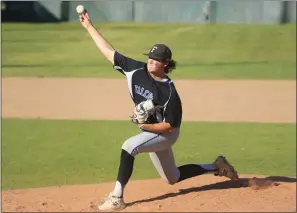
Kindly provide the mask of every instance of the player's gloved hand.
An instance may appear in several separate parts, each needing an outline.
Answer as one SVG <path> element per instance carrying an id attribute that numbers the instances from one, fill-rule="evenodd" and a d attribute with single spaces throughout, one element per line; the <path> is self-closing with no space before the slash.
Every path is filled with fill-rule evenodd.
<path id="1" fill-rule="evenodd" d="M 156 110 L 156 108 L 152 100 L 147 100 L 145 101 L 144 101 L 135 106 L 133 113 L 134 114 L 130 117 L 133 123 L 138 124 L 142 124 L 146 122 L 150 115 L 154 114 Z"/>
<path id="2" fill-rule="evenodd" d="M 83 13 L 79 16 L 80 20 L 81 23 L 84 28 L 86 29 L 91 26 L 92 26 L 92 23 L 90 18 L 87 12 L 87 11 Z"/>

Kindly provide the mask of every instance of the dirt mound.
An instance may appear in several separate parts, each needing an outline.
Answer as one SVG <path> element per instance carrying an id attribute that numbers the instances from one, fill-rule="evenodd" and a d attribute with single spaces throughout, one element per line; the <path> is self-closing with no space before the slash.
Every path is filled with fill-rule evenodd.
<path id="1" fill-rule="evenodd" d="M 240 180 L 236 181 L 230 181 L 225 178 L 215 177 L 211 175 L 205 175 L 196 178 L 190 179 L 172 186 L 159 179 L 151 180 L 147 180 L 131 181 L 128 185 L 125 192 L 125 201 L 128 207 L 122 212 L 147 212 L 151 211 L 164 212 L 179 212 L 183 211 L 194 212 L 216 211 L 225 212 L 235 211 L 240 212 L 244 212 L 248 211 L 253 212 L 262 211 L 273 212 L 287 212 L 296 210 L 296 178 L 278 177 L 271 177 L 257 176 L 257 179 L 252 179 L 253 176 L 241 176 Z M 2 196 L 2 211 L 19 212 L 37 211 L 48 212 L 95 212 L 97 204 L 101 202 L 105 197 L 113 188 L 113 183 L 102 183 L 104 184 L 88 185 L 61 186 L 42 188 L 3 191 Z"/>

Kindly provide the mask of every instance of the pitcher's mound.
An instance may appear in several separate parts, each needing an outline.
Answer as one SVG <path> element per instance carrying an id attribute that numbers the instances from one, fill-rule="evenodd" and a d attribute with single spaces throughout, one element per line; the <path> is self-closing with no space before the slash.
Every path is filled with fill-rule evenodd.
<path id="1" fill-rule="evenodd" d="M 205 175 L 196 178 L 190 179 L 172 186 L 167 184 L 161 180 L 146 180 L 132 181 L 127 185 L 125 193 L 125 201 L 127 204 L 127 208 L 121 211 L 134 212 L 179 212 L 183 211 L 192 212 L 214 211 L 227 212 L 231 211 L 234 212 L 257 212 L 261 211 L 272 212 L 291 212 L 296 211 L 296 178 L 280 177 L 248 176 L 241 176 L 239 181 L 230 181 L 222 177 L 215 177 L 212 175 Z M 3 191 L 2 196 L 2 212 L 37 212 L 93 212 L 98 211 L 96 207 L 98 203 L 102 201 L 114 187 L 112 183 L 102 183 L 104 184 L 88 185 L 62 186 L 43 188 Z"/>

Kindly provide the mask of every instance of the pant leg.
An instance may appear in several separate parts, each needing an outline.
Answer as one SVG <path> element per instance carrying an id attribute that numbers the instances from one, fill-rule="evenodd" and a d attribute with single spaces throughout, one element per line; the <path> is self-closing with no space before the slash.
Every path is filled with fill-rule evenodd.
<path id="1" fill-rule="evenodd" d="M 168 163 L 165 175 L 163 175 L 164 179 L 167 177 L 171 178 L 169 183 L 174 183 L 178 178 L 179 174 L 176 167 L 171 164 L 173 157 L 171 147 L 177 140 L 179 136 L 179 129 L 174 129 L 171 133 L 165 134 L 156 134 L 151 132 L 145 131 L 137 135 L 132 137 L 125 141 L 122 147 L 121 154 L 120 164 L 118 172 L 117 181 L 114 188 L 113 195 L 119 197 L 123 197 L 124 189 L 129 180 L 131 176 L 133 171 L 134 159 L 137 154 L 142 153 L 147 153 L 156 152 L 160 153 L 160 158 L 167 158 L 170 160 L 163 160 L 160 162 L 168 162 Z"/>
<path id="2" fill-rule="evenodd" d="M 172 184 L 177 183 L 180 177 L 180 172 L 176 165 L 173 152 L 171 147 L 169 148 L 161 151 L 155 152 L 150 153 L 150 156 L 151 160 L 162 179 L 163 179 L 169 183 L 170 184 Z"/>
<path id="3" fill-rule="evenodd" d="M 132 137 L 125 141 L 122 147 L 122 149 L 127 151 L 127 152 L 133 156 L 135 156 L 140 153 L 145 153 L 156 152 L 164 150 L 166 150 L 172 146 L 177 140 L 179 136 L 179 129 L 175 129 L 170 133 L 162 134 L 158 134 L 146 131 Z"/>

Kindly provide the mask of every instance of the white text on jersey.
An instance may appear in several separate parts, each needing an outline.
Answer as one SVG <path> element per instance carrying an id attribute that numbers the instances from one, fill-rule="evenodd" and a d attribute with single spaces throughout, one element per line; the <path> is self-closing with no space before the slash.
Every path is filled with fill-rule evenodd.
<path id="1" fill-rule="evenodd" d="M 136 85 L 135 86 L 135 93 L 140 95 L 144 97 L 148 100 L 153 100 L 153 96 L 152 92 L 151 92 L 148 90 L 140 86 Z"/>

